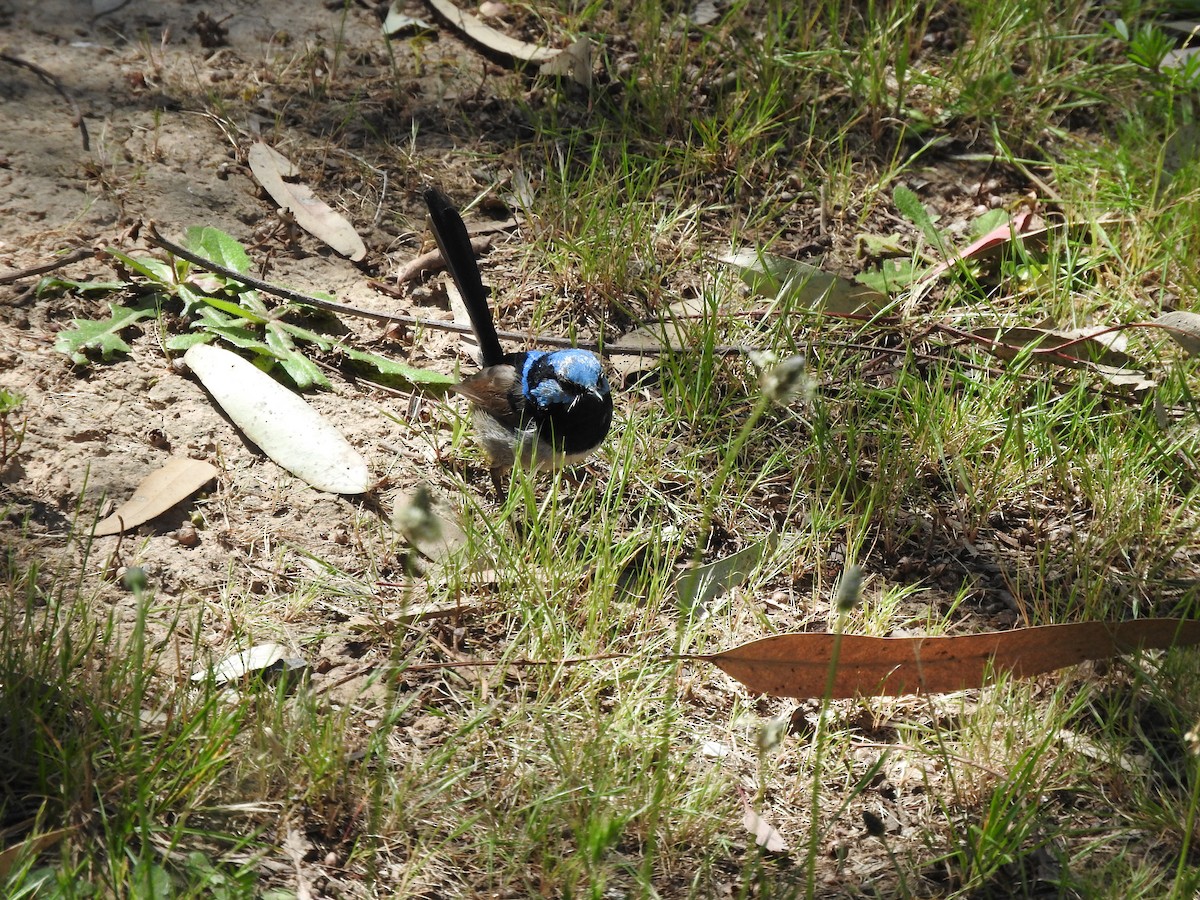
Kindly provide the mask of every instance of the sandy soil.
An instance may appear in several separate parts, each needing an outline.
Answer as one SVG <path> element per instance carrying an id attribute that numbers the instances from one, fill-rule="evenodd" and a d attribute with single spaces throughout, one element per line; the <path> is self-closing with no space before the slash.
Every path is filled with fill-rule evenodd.
<path id="1" fill-rule="evenodd" d="M 322 116 L 309 115 L 275 78 L 298 65 L 320 80 L 333 60 L 371 80 L 388 74 L 388 57 L 375 9 L 280 2 L 134 2 L 90 22 L 86 3 L 53 0 L 0 5 L 6 51 L 54 75 L 83 112 L 91 149 L 85 150 L 69 104 L 32 71 L 0 62 L 0 275 L 51 261 L 61 251 L 102 246 L 139 247 L 138 226 L 149 219 L 175 238 L 189 225 L 215 225 L 249 244 L 284 227 L 238 154 L 259 131 L 299 162 L 310 185 L 351 219 L 368 244 L 370 255 L 358 268 L 299 231 L 267 242 L 268 279 L 381 311 L 415 309 L 367 287 L 369 277 L 386 277 L 421 250 L 423 222 L 412 188 L 419 175 L 407 159 L 370 169 L 348 154 L 322 153 L 343 98 L 330 99 Z M 25 551 L 116 571 L 140 564 L 163 600 L 194 594 L 218 596 L 235 568 L 259 571 L 259 591 L 289 590 L 321 560 L 340 570 L 362 573 L 365 559 L 394 561 L 389 509 L 408 488 L 435 475 L 454 412 L 439 400 L 412 399 L 335 378 L 335 390 L 311 395 L 311 403 L 341 428 L 385 485 L 371 502 L 314 491 L 260 455 L 215 408 L 194 378 L 170 365 L 153 322 L 126 332 L 134 352 L 111 363 L 78 368 L 53 348 L 55 335 L 75 318 L 104 318 L 105 299 L 34 299 L 32 277 L 0 286 L 0 387 L 25 395 L 26 439 L 19 455 L 1 474 L 7 518 L 0 528 L 10 539 L 23 528 Z M 173 454 L 208 459 L 223 473 L 207 496 L 180 506 L 123 538 L 82 539 L 89 526 Z M 370 323 L 346 320 L 358 344 L 418 365 L 453 371 L 457 352 L 451 339 L 434 335 L 413 348 Z M 329 625 L 326 614 L 258 625 L 298 646 Z M 209 114 L 211 99 L 240 91 L 253 100 L 234 123 Z M 112 278 L 115 271 L 105 258 L 89 258 L 58 271 L 73 279 Z M 317 678 L 344 665 L 335 642 L 324 642 Z M 432 128 L 427 151 L 436 160 L 454 140 Z M 219 649 L 232 622 L 197 640 Z M 207 524 L 192 535 L 178 533 L 197 509 Z M 223 34 L 200 36 L 205 17 L 220 24 Z M 113 586 L 110 602 L 131 605 L 132 597 Z M 449 318 L 445 308 L 416 307 L 423 316 Z M 339 146 L 356 143 L 343 133 Z"/>

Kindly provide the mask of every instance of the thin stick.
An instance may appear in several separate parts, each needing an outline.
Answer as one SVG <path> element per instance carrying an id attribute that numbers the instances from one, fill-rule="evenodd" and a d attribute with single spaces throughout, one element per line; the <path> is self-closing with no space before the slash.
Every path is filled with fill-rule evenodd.
<path id="1" fill-rule="evenodd" d="M 72 263 L 77 262 L 95 255 L 95 251 L 88 248 L 76 248 L 76 249 L 53 261 L 24 269 L 11 271 L 0 274 L 0 284 L 10 284 L 26 278 L 45 274 Z"/>
<path id="2" fill-rule="evenodd" d="M 334 313 L 358 317 L 386 324 L 399 323 L 458 333 L 472 333 L 469 325 L 428 319 L 396 313 L 383 313 L 346 304 L 335 303 L 272 284 L 262 279 L 221 266 L 163 237 L 152 222 L 147 222 L 145 228 L 146 237 L 151 243 L 176 256 L 219 276 L 291 302 L 302 304 Z M 608 355 L 658 355 L 675 352 L 685 352 L 684 348 L 672 347 L 644 347 L 628 348 L 592 341 L 576 341 L 547 335 L 533 335 L 523 332 L 497 331 L 498 336 L 503 339 L 518 342 L 533 342 L 553 346 L 585 348 Z M 735 355 L 747 352 L 748 348 L 732 346 L 714 347 L 714 352 L 720 355 Z"/>
<path id="3" fill-rule="evenodd" d="M 0 52 L 0 60 L 16 66 L 25 68 L 37 75 L 41 80 L 51 86 L 68 104 L 75 114 L 74 123 L 79 129 L 84 151 L 90 151 L 90 140 L 80 107 L 55 76 L 40 66 L 4 52 Z"/>

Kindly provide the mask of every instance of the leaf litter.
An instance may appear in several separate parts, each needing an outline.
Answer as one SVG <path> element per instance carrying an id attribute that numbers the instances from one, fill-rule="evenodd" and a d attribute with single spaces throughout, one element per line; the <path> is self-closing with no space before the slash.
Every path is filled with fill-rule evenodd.
<path id="1" fill-rule="evenodd" d="M 94 385 L 71 385 L 82 396 L 87 396 L 88 409 L 65 412 L 63 431 L 79 438 L 72 444 L 77 455 L 97 462 L 96 471 L 106 478 L 109 489 L 115 482 L 100 463 L 108 457 L 115 441 L 98 432 L 108 428 L 115 434 L 126 428 L 129 435 L 140 433 L 125 419 L 105 414 L 104 394 L 126 393 L 140 398 L 147 395 L 155 420 L 162 413 L 169 439 L 192 450 L 213 447 L 212 435 L 220 432 L 222 450 L 230 455 L 236 482 L 220 487 L 226 498 L 220 501 L 229 529 L 222 539 L 232 541 L 237 553 L 274 573 L 269 578 L 283 585 L 295 577 L 289 571 L 287 551 L 278 565 L 268 552 L 260 552 L 254 542 L 267 533 L 277 541 L 294 541 L 300 546 L 317 546 L 349 570 L 354 567 L 357 555 L 351 539 L 343 543 L 329 523 L 343 521 L 353 516 L 353 508 L 338 497 L 312 501 L 296 496 L 286 480 L 269 483 L 262 491 L 254 488 L 254 478 L 262 478 L 263 466 L 246 459 L 228 433 L 212 422 L 193 385 L 175 375 L 155 368 L 162 363 L 156 359 L 150 366 L 158 381 L 127 369 L 96 370 Z M 357 438 L 367 434 L 374 447 L 406 440 L 393 429 L 372 428 L 369 418 L 373 404 L 363 404 L 360 398 L 329 398 L 326 412 L 335 412 L 340 424 L 350 424 Z M 54 497 L 66 499 L 74 495 L 85 483 L 79 467 L 71 468 L 72 461 L 49 456 L 55 449 L 48 439 L 40 436 L 32 445 L 47 455 L 42 472 L 57 464 L 59 481 L 46 478 L 43 482 Z M 154 547 L 148 548 L 166 583 L 196 583 L 197 579 Z M 410 440 L 396 451 L 397 456 L 408 454 L 429 468 L 437 458 L 424 439 Z M 140 354 L 146 344 L 126 332 L 125 349 L 113 344 L 112 355 L 131 354 L 128 365 L 140 368 L 148 363 Z M 228 553 L 222 551 L 209 559 L 210 571 L 219 575 Z M 140 447 L 130 453 L 139 462 L 162 456 Z M 103 344 L 78 348 L 86 360 L 98 353 L 104 357 Z M 44 404 L 42 392 L 35 391 L 35 403 Z M 122 472 L 123 483 L 128 490 L 128 472 Z M 386 594 L 376 597 L 383 604 L 390 602 Z M 279 343 L 276 349 L 286 353 L 286 343 Z M 25 354 L 27 345 L 13 342 Z M 281 509 L 280 496 L 287 498 Z"/>

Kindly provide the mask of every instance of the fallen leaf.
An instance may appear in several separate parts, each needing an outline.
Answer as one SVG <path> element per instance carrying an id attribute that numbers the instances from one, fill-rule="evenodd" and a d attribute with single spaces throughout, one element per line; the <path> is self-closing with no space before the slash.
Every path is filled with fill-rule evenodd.
<path id="1" fill-rule="evenodd" d="M 747 796 L 739 788 L 739 794 L 744 808 L 743 825 L 754 837 L 757 845 L 772 853 L 781 853 L 787 850 L 787 844 L 779 831 L 757 812 L 753 809 Z"/>
<path id="2" fill-rule="evenodd" d="M 842 635 L 832 679 L 831 698 L 947 692 L 986 686 L 990 675 L 1004 672 L 1016 677 L 1028 677 L 1089 660 L 1104 659 L 1140 650 L 1161 649 L 1200 643 L 1200 620 L 1147 619 L 1116 622 L 1094 622 L 1051 625 L 963 636 L 890 638 Z M 838 636 L 830 633 L 790 633 L 761 639 L 722 652 L 698 657 L 711 662 L 755 693 L 800 698 L 825 697 Z"/>
<path id="3" fill-rule="evenodd" d="M 688 15 L 688 19 L 693 25 L 702 26 L 709 25 L 715 21 L 721 16 L 715 0 L 699 0 L 693 6 Z"/>
<path id="4" fill-rule="evenodd" d="M 93 19 L 97 18 L 111 12 L 118 10 L 129 2 L 129 0 L 92 0 Z"/>
<path id="5" fill-rule="evenodd" d="M 487 605 L 477 600 L 469 599 L 461 599 L 454 602 L 437 603 L 433 602 L 409 604 L 403 611 L 391 617 L 388 621 L 405 624 L 447 618 L 468 618 L 477 616 L 488 609 Z"/>
<path id="6" fill-rule="evenodd" d="M 517 40 L 489 26 L 477 17 L 462 10 L 448 0 L 426 0 L 430 7 L 466 37 L 495 54 L 512 62 L 542 64 L 554 58 L 560 51 Z"/>
<path id="7" fill-rule="evenodd" d="M 222 686 L 242 679 L 253 674 L 266 675 L 306 668 L 307 664 L 301 659 L 288 657 L 286 648 L 276 643 L 269 642 L 256 645 L 227 657 L 210 670 L 207 666 L 196 670 L 191 676 L 192 682 L 201 682 L 209 678 L 210 672 L 215 684 Z"/>
<path id="8" fill-rule="evenodd" d="M 744 248 L 736 252 L 721 257 L 720 261 L 730 265 L 739 271 L 739 276 L 756 293 L 781 303 L 796 304 L 815 312 L 839 315 L 871 315 L 883 309 L 889 302 L 885 294 L 846 278 L 829 273 L 809 264 L 768 254 L 752 248 Z"/>
<path id="9" fill-rule="evenodd" d="M 365 492 L 371 484 L 367 463 L 338 430 L 328 423 L 300 397 L 236 354 L 218 347 L 201 344 L 188 349 L 183 359 L 216 402 L 242 432 L 273 461 L 317 489 L 340 494 L 357 494 Z"/>
<path id="10" fill-rule="evenodd" d="M 959 253 L 932 267 L 921 276 L 921 281 L 928 281 L 951 269 L 960 260 L 980 259 L 994 252 L 1017 236 L 1031 236 L 1036 233 L 1044 233 L 1046 229 L 1042 220 L 1029 211 L 1023 211 L 1016 214 L 1011 222 L 998 226 L 968 245 Z"/>
<path id="11" fill-rule="evenodd" d="M 591 40 L 586 36 L 578 39 L 551 59 L 543 63 L 538 70 L 544 75 L 571 79 L 585 88 L 590 89 L 592 84 L 595 47 Z"/>
<path id="12" fill-rule="evenodd" d="M 694 567 L 686 571 L 677 581 L 676 590 L 680 608 L 689 612 L 708 603 L 725 592 L 744 583 L 757 568 L 763 556 L 774 550 L 780 537 L 773 531 L 768 537 L 724 558 L 708 564 Z"/>
<path id="13" fill-rule="evenodd" d="M 662 322 L 656 322 L 632 331 L 621 337 L 619 344 L 608 347 L 608 364 L 625 379 L 651 370 L 657 367 L 661 354 L 672 344 L 666 330 L 671 326 Z"/>
<path id="14" fill-rule="evenodd" d="M 385 36 L 392 37 L 406 31 L 435 31 L 434 26 L 424 20 L 407 15 L 403 10 L 403 3 L 399 0 L 393 0 L 383 23 L 382 29 Z"/>
<path id="15" fill-rule="evenodd" d="M 1012 360 L 1026 352 L 1033 361 L 1091 370 L 1112 384 L 1142 390 L 1153 387 L 1155 383 L 1147 374 L 1137 368 L 1132 357 L 1109 346 L 1105 342 L 1086 332 L 1064 332 L 1027 326 L 1007 327 L 988 326 L 976 329 L 967 335 L 993 355 L 1003 360 Z"/>
<path id="16" fill-rule="evenodd" d="M 438 499 L 427 485 L 421 484 L 397 503 L 392 520 L 393 527 L 402 534 L 409 543 L 428 559 L 437 562 L 444 562 L 456 551 L 467 544 L 467 537 L 453 517 L 447 503 Z"/>
<path id="17" fill-rule="evenodd" d="M 606 346 L 606 354 L 612 367 L 626 378 L 655 368 L 663 352 L 669 350 L 684 352 L 694 345 L 688 322 L 706 313 L 705 300 L 690 299 L 677 302 L 670 305 L 659 321 L 653 321 L 622 336 L 618 344 Z"/>
<path id="18" fill-rule="evenodd" d="M 131 498 L 121 505 L 114 513 L 97 523 L 93 533 L 96 537 L 114 535 L 133 528 L 156 517 L 199 490 L 218 476 L 219 470 L 209 462 L 183 457 L 172 457 L 160 468 L 151 473 L 140 482 Z"/>
<path id="19" fill-rule="evenodd" d="M 1162 328 L 1173 338 L 1188 355 L 1200 355 L 1200 314 L 1193 312 L 1180 310 L 1163 313 L 1149 324 Z"/>
<path id="20" fill-rule="evenodd" d="M 365 259 L 366 249 L 361 238 L 346 219 L 315 196 L 312 190 L 305 185 L 288 181 L 298 174 L 290 160 L 267 145 L 260 142 L 251 146 L 247 154 L 250 167 L 257 180 L 280 207 L 290 212 L 298 225 L 324 242 L 337 252 L 353 261 Z"/>
<path id="21" fill-rule="evenodd" d="M 32 835 L 17 843 L 7 847 L 0 853 L 0 878 L 6 878 L 14 865 L 25 853 L 33 857 L 45 852 L 57 844 L 67 835 L 74 831 L 74 827 L 57 829 L 39 834 Z"/>

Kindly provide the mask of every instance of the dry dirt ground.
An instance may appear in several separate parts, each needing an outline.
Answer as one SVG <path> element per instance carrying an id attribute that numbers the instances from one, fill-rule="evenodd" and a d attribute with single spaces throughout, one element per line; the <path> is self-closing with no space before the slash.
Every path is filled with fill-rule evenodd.
<path id="1" fill-rule="evenodd" d="M 306 291 L 327 291 L 353 306 L 449 319 L 430 291 L 416 288 L 399 301 L 370 288 L 428 247 L 417 189 L 432 178 L 464 198 L 474 183 L 472 141 L 499 157 L 519 126 L 503 99 L 487 96 L 486 65 L 454 38 L 385 45 L 375 5 L 264 0 L 135 0 L 95 20 L 83 0 L 0 0 L 0 41 L 7 52 L 54 75 L 82 112 L 91 146 L 85 151 L 71 106 L 33 71 L 0 61 L 0 387 L 23 395 L 27 433 L 19 456 L 0 473 L 0 539 L 31 557 L 115 575 L 125 566 L 143 566 L 159 602 L 147 641 L 166 634 L 179 599 L 207 597 L 204 616 L 183 616 L 181 671 L 230 648 L 232 634 L 258 634 L 305 649 L 315 688 L 333 698 L 355 698 L 363 688 L 363 646 L 349 627 L 365 609 L 328 600 L 292 609 L 271 600 L 296 594 L 296 583 L 334 571 L 358 573 L 355 603 L 369 603 L 371 616 L 386 616 L 405 600 L 385 587 L 363 597 L 360 589 L 399 579 L 402 567 L 388 515 L 400 496 L 452 465 L 485 492 L 487 477 L 473 457 L 447 453 L 457 409 L 439 400 L 396 395 L 337 377 L 332 391 L 310 394 L 311 404 L 336 422 L 384 485 L 370 502 L 311 491 L 247 444 L 192 377 L 173 368 L 151 322 L 132 342 L 132 353 L 111 363 L 78 368 L 54 348 L 55 336 L 76 318 L 103 318 L 105 299 L 33 295 L 34 278 L 3 279 L 73 248 L 146 246 L 139 226 L 148 220 L 176 239 L 188 225 L 212 225 L 250 245 L 256 262 L 270 261 L 265 278 Z M 351 220 L 368 246 L 367 259 L 356 267 L 304 233 L 289 231 L 251 176 L 242 153 L 259 134 L 299 164 L 305 181 Z M 78 536 L 172 454 L 208 459 L 222 470 L 214 488 L 202 499 L 181 505 L 130 535 L 86 540 Z M 455 340 L 446 335 L 393 333 L 367 322 L 343 319 L 358 346 L 448 373 L 462 360 Z M 97 602 L 132 620 L 136 601 L 113 580 L 99 582 Z M 80 280 L 114 277 L 109 260 L 90 256 L 58 272 Z M 191 533 L 186 524 L 198 504 L 208 526 Z M 230 581 L 247 584 L 249 596 L 228 596 Z M 1012 616 L 1003 601 L 984 612 Z"/>
<path id="2" fill-rule="evenodd" d="M 335 142 L 322 136 L 338 126 L 339 102 L 293 112 L 291 97 L 273 82 L 290 67 L 305 67 L 308 78 L 325 79 L 332 64 L 355 69 L 365 82 L 388 73 L 388 57 L 375 8 L 276 2 L 133 2 L 93 21 L 86 2 L 0 3 L 0 25 L 7 52 L 52 73 L 82 110 L 91 146 L 85 150 L 69 104 L 31 70 L 0 63 L 0 273 L 46 263 L 64 249 L 99 246 L 138 247 L 138 223 L 150 220 L 176 238 L 190 225 L 213 225 L 250 244 L 280 225 L 274 204 L 260 192 L 236 149 L 280 123 L 290 138 L 276 145 L 298 158 Z M 190 547 L 177 538 L 193 504 L 185 504 L 131 536 L 98 539 L 88 558 L 92 568 L 140 564 L 164 601 L 188 591 L 217 597 L 234 564 L 260 568 L 268 594 L 273 574 L 293 569 L 304 555 L 356 572 L 364 559 L 392 559 L 385 512 L 406 488 L 428 477 L 448 434 L 428 422 L 422 406 L 374 389 L 360 390 L 344 381 L 311 399 L 367 458 L 376 477 L 389 481 L 377 508 L 309 489 L 255 452 L 217 411 L 194 379 L 171 368 L 150 327 L 127 358 L 81 369 L 53 349 L 54 336 L 75 318 L 103 318 L 104 301 L 33 298 L 34 278 L 0 286 L 0 386 L 26 396 L 27 435 L 19 459 L 2 474 L 10 518 L 1 526 L 10 536 L 27 515 L 30 552 L 82 556 L 82 546 L 65 535 L 89 523 L 173 454 L 213 460 L 224 473 L 207 501 L 209 528 Z M 280 244 L 268 275 L 275 282 L 334 293 L 341 301 L 387 312 L 398 302 L 367 287 L 369 276 L 385 278 L 423 248 L 423 219 L 413 200 L 424 173 L 454 184 L 453 136 L 433 125 L 423 139 L 424 170 L 403 159 L 369 173 L 352 151 L 310 157 L 320 171 L 306 172 L 326 196 L 337 195 L 371 250 L 358 268 L 303 234 Z M 346 320 L 360 346 L 451 372 L 456 362 L 450 339 L 433 335 L 416 349 L 387 340 L 380 327 Z M 435 120 L 438 97 L 414 89 L 413 108 L 389 121 L 386 110 L 357 110 L 381 129 L 407 130 L 410 116 Z M 239 92 L 254 98 L 236 133 L 210 113 L 212 98 Z M 90 258 L 61 270 L 71 278 L 113 277 L 107 261 Z M 318 677 L 340 677 L 345 660 L 334 645 L 321 651 Z M 438 70 L 429 90 L 445 91 L 456 75 Z M 402 311 L 446 319 L 444 308 L 417 309 L 407 301 Z M 353 147 L 363 135 L 342 132 L 336 145 Z M 131 597 L 115 591 L 111 602 L 131 604 Z M 215 37 L 204 25 L 205 16 L 222 30 Z"/>

